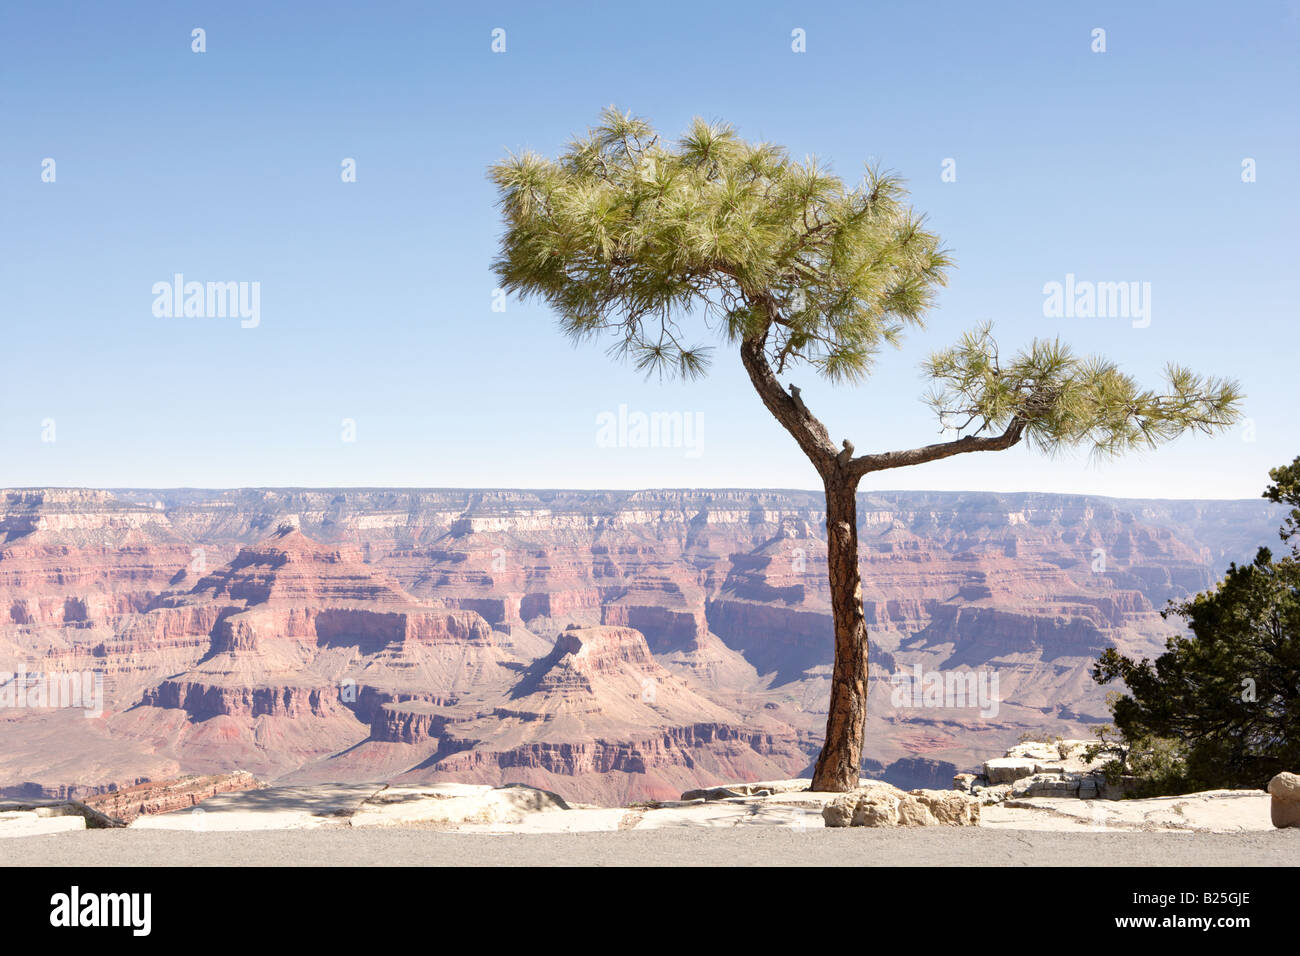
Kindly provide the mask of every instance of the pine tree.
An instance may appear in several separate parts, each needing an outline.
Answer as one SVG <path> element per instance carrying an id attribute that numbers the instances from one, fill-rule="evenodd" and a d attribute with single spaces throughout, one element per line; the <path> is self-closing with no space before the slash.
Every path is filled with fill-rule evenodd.
<path id="1" fill-rule="evenodd" d="M 696 120 L 677 142 L 664 141 L 645 120 L 609 108 L 597 125 L 553 160 L 528 152 L 491 166 L 506 226 L 494 269 L 507 293 L 537 297 L 554 310 L 565 333 L 580 341 L 610 335 L 613 355 L 628 358 L 641 371 L 694 378 L 706 373 L 712 350 L 696 337 L 703 327 L 735 347 L 758 397 L 813 464 L 825 487 L 835 658 L 825 741 L 814 774 L 814 789 L 841 792 L 858 784 L 867 702 L 867 644 L 858 561 L 856 490 L 865 474 L 974 452 L 1004 450 L 1022 442 L 1044 451 L 1084 444 L 1103 456 L 1167 441 L 1190 429 L 1211 431 L 1233 422 L 1240 395 L 1234 382 L 1203 378 L 1171 365 L 1164 388 L 1144 389 L 1107 360 L 1078 357 L 1058 341 L 1036 341 L 1012 357 L 1002 357 L 987 325 L 931 358 L 926 367 L 934 384 L 928 400 L 955 439 L 910 449 L 859 455 L 849 440 L 837 445 L 793 384 L 783 388 L 778 378 L 804 368 L 835 383 L 861 381 L 884 345 L 896 344 L 907 327 L 921 325 L 953 261 L 908 202 L 900 179 L 873 167 L 851 188 L 815 159 L 794 162 L 779 145 L 744 142 L 729 125 Z"/>
<path id="2" fill-rule="evenodd" d="M 1300 767 L 1300 555 L 1294 547 L 1292 554 L 1276 560 L 1268 548 L 1260 548 L 1252 564 L 1231 567 L 1217 587 L 1161 612 L 1183 618 L 1191 634 L 1171 638 L 1157 660 L 1136 662 L 1110 647 L 1099 659 L 1092 674 L 1100 684 L 1121 680 L 1128 690 L 1112 699 L 1111 708 L 1119 740 L 1106 747 L 1125 769 L 1148 773 L 1145 792 L 1164 793 L 1221 788 L 1262 788 L 1274 774 Z M 1300 456 L 1289 465 L 1272 469 L 1263 498 L 1292 506 L 1279 532 L 1284 542 L 1300 535 Z M 1159 750 L 1161 759 L 1148 759 Z"/>
<path id="3" fill-rule="evenodd" d="M 1280 530 L 1280 536 L 1284 542 L 1297 539 L 1292 546 L 1293 553 L 1300 558 L 1300 455 L 1289 464 L 1272 469 L 1268 472 L 1272 482 L 1264 491 L 1262 497 L 1273 502 L 1292 505 Z"/>

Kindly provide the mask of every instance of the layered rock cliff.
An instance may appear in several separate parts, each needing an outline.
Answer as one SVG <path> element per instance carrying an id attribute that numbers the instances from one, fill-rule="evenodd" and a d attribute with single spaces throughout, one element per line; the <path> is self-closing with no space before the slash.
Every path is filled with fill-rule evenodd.
<path id="1" fill-rule="evenodd" d="M 248 489 L 231 491 L 35 490 L 0 491 L 0 672 L 97 673 L 102 680 L 103 712 L 14 708 L 0 710 L 0 791 L 76 794 L 176 775 L 245 769 L 265 779 L 439 779 L 531 783 L 582 799 L 619 802 L 747 777 L 782 777 L 806 772 L 823 730 L 831 648 L 822 501 L 817 493 L 733 490 L 612 492 Z M 1164 603 L 1210 586 L 1229 560 L 1247 560 L 1281 520 L 1276 507 L 1264 502 L 1128 502 L 1078 496 L 874 492 L 859 499 L 864 605 L 871 633 L 872 687 L 865 768 L 908 785 L 967 766 L 1029 731 L 1080 737 L 1105 715 L 1102 694 L 1087 676 L 1087 665 L 1107 646 L 1151 654 L 1176 627 L 1157 615 Z M 912 691 L 933 673 L 983 690 L 975 700 Z"/>

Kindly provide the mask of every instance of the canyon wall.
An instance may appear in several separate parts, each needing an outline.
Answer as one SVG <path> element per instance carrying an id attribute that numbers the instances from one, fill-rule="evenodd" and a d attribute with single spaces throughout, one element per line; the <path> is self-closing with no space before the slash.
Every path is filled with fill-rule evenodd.
<path id="1" fill-rule="evenodd" d="M 594 803 L 653 798 L 738 778 L 806 773 L 823 732 L 832 646 L 821 496 L 803 491 L 673 490 L 627 492 L 377 489 L 102 490 L 24 489 L 0 492 L 0 703 L 0 794 L 99 794 L 181 775 L 247 771 L 264 780 L 453 780 L 530 783 Z M 1153 656 L 1179 625 L 1158 616 L 1165 604 L 1211 586 L 1230 561 L 1244 561 L 1273 537 L 1282 509 L 1263 501 L 1136 501 L 1040 494 L 873 492 L 859 496 L 861 559 L 872 665 L 865 771 L 904 785 L 925 785 L 1031 733 L 1081 737 L 1106 716 L 1102 691 L 1088 678 L 1088 666 L 1105 647 Z M 99 680 L 100 708 L 28 706 L 25 680 L 85 674 Z M 932 674 L 969 680 L 972 699 L 927 695 L 921 684 Z"/>

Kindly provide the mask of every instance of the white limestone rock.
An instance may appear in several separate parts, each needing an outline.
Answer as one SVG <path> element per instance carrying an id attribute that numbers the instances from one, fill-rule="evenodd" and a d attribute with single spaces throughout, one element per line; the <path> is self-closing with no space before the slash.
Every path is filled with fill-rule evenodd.
<path id="1" fill-rule="evenodd" d="M 862 826 L 867 827 L 960 826 L 979 825 L 980 801 L 958 791 L 916 790 L 905 792 L 888 785 L 877 784 L 855 790 L 837 797 L 822 810 L 826 827 Z"/>
<path id="2" fill-rule="evenodd" d="M 1011 783 L 1034 774 L 1037 765 L 1034 760 L 1021 757 L 1005 757 L 986 761 L 984 765 L 984 773 L 991 785 Z"/>

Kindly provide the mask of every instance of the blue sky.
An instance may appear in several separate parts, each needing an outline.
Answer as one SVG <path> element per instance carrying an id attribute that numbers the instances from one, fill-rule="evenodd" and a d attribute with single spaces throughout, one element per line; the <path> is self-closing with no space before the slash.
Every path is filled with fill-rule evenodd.
<path id="1" fill-rule="evenodd" d="M 1300 8 L 1291 1 L 1240 4 L 697 4 L 435 4 L 25 3 L 7 5 L 0 40 L 0 269 L 5 355 L 0 381 L 0 486 L 358 485 L 535 487 L 818 486 L 814 471 L 763 408 L 722 341 L 705 382 L 649 382 L 595 346 L 573 347 L 541 306 L 511 301 L 494 313 L 490 264 L 500 226 L 485 168 L 509 150 L 557 151 L 611 102 L 676 135 L 694 115 L 730 120 L 743 135 L 817 155 L 854 180 L 868 158 L 900 173 L 958 261 L 931 319 L 861 387 L 832 387 L 805 374 L 792 378 L 834 434 L 867 452 L 937 441 L 917 364 L 975 323 L 991 319 L 1004 349 L 1054 335 L 1153 381 L 1167 360 L 1242 381 L 1249 426 L 1100 466 L 1079 455 L 1044 460 L 1022 447 L 868 477 L 870 488 L 1033 490 L 1166 497 L 1256 497 L 1270 468 L 1300 454 L 1295 381 L 1300 143 Z M 237 318 L 155 317 L 153 285 L 178 273 L 197 281 L 259 282 L 260 324 L 244 329 Z M 1045 318 L 1043 285 L 1066 278 L 1151 283 L 1151 324 L 1141 329 L 1124 317 Z M 627 412 L 679 412 L 699 423 L 698 448 L 603 447 L 597 418 Z M 341 182 L 343 159 L 356 159 L 357 182 Z M 206 53 L 191 52 L 193 28 L 206 30 Z M 492 53 L 492 29 L 506 30 L 506 52 Z M 806 53 L 791 51 L 793 29 L 806 31 Z M 1094 28 L 1105 29 L 1106 52 L 1092 52 Z M 1256 182 L 1242 182 L 1243 159 L 1255 160 Z M 55 182 L 42 182 L 43 159 L 55 159 Z M 957 181 L 940 179 L 951 157 Z"/>

